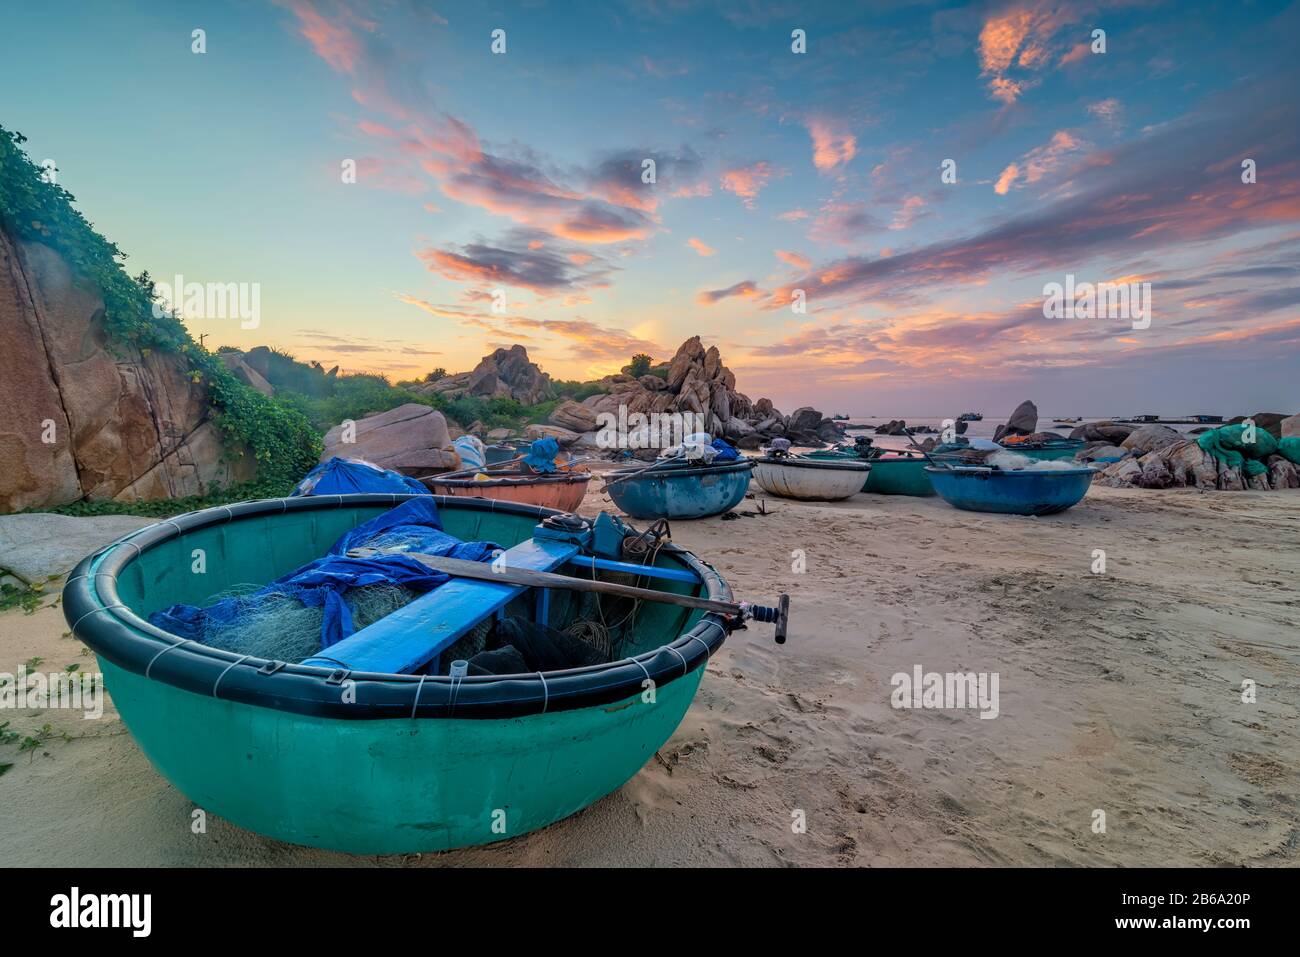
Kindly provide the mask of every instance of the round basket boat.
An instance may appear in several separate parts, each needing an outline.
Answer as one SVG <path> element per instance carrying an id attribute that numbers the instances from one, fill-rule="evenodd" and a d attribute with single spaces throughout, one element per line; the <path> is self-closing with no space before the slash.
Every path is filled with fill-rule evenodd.
<path id="1" fill-rule="evenodd" d="M 514 502 L 571 512 L 577 511 L 583 501 L 591 476 L 587 471 L 563 471 L 549 474 L 530 474 L 510 473 L 492 478 L 477 481 L 472 478 L 457 478 L 441 479 L 436 475 L 423 477 L 419 480 L 434 494 L 483 498 Z"/>
<path id="2" fill-rule="evenodd" d="M 1097 470 L 1090 467 L 1046 470 L 1003 470 L 979 467 L 931 467 L 925 468 L 938 495 L 956 508 L 973 511 L 1027 515 L 1049 515 L 1069 509 L 1083 499 Z"/>
<path id="3" fill-rule="evenodd" d="M 808 452 L 807 457 L 822 460 L 845 461 L 868 461 L 871 469 L 862 488 L 863 492 L 877 494 L 915 496 L 934 496 L 935 492 L 928 476 L 924 471 L 927 461 L 923 455 L 907 451 L 886 453 L 878 457 L 864 460 L 855 452 L 836 449 Z"/>
<path id="4" fill-rule="evenodd" d="M 634 468 L 617 470 L 609 474 L 608 494 L 616 506 L 627 515 L 639 519 L 696 519 L 724 513 L 737 505 L 745 496 L 754 464 L 752 460 L 742 459 L 694 467 L 684 462 L 657 466 L 653 469 L 639 472 Z"/>
<path id="5" fill-rule="evenodd" d="M 861 491 L 873 465 L 861 459 L 819 459 L 788 457 L 776 458 L 769 456 L 755 460 L 754 479 L 766 491 L 777 496 L 808 501 L 832 501 L 847 498 Z"/>
<path id="6" fill-rule="evenodd" d="M 149 614 L 179 602 L 199 604 L 241 583 L 266 583 L 320 556 L 343 534 L 412 496 L 356 494 L 248 502 L 179 516 L 133 533 L 80 562 L 62 591 L 65 614 L 74 634 L 94 650 L 117 709 L 136 743 L 161 774 L 195 804 L 253 832 L 299 844 L 364 854 L 434 851 L 510 838 L 559 820 L 622 786 L 676 730 L 695 694 L 709 657 L 724 641 L 724 620 L 714 614 L 651 601 L 640 607 L 620 661 L 545 673 L 455 678 L 433 675 L 354 672 L 241 656 L 184 639 L 148 624 Z M 530 540 L 539 521 L 554 511 L 494 500 L 435 496 L 444 530 L 465 540 L 489 540 L 507 548 Z M 714 570 L 683 549 L 666 543 L 653 561 L 663 572 L 649 587 L 709 598 L 730 600 L 730 589 Z M 547 591 L 547 621 L 560 628 L 574 609 L 569 592 Z M 193 573 L 196 548 L 207 556 L 206 574 Z"/>
<path id="7" fill-rule="evenodd" d="M 1059 440 L 1030 443 L 1005 443 L 1004 447 L 1009 451 L 1034 460 L 1050 460 L 1063 461 L 1073 459 L 1086 443 L 1080 439 L 1061 439 Z"/>

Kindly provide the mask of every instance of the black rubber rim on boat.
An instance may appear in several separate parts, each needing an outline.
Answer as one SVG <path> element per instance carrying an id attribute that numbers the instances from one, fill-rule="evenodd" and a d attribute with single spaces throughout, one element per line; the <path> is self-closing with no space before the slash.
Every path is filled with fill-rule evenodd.
<path id="1" fill-rule="evenodd" d="M 116 582 L 122 571 L 147 550 L 192 531 L 239 520 L 293 511 L 396 504 L 418 496 L 393 494 L 349 494 L 246 502 L 185 514 L 139 530 L 87 557 L 73 570 L 62 592 L 65 618 L 78 638 L 118 668 L 195 693 L 296 714 L 355 720 L 419 718 L 496 719 L 578 709 L 621 701 L 644 691 L 647 678 L 660 688 L 701 668 L 727 637 L 723 618 L 707 612 L 692 629 L 648 653 L 602 665 L 532 675 L 449 677 L 338 671 L 235 654 L 181 638 L 147 623 L 120 600 Z M 565 513 L 552 509 L 498 500 L 430 495 L 440 507 L 513 513 L 538 519 Z M 709 599 L 731 600 L 730 588 L 712 567 L 684 549 L 668 543 L 659 554 L 674 556 L 701 577 Z"/>
<path id="2" fill-rule="evenodd" d="M 868 471 L 872 463 L 868 460 L 862 460 L 846 459 L 841 461 L 837 460 L 818 460 L 803 458 L 796 459 L 763 457 L 752 461 L 758 464 L 765 464 L 798 468 L 819 469 L 846 471 Z"/>
<path id="3" fill-rule="evenodd" d="M 731 461 L 717 465 L 677 467 L 666 467 L 660 464 L 654 468 L 639 467 L 635 468 L 621 468 L 608 473 L 609 479 L 630 475 L 630 479 L 624 479 L 620 484 L 630 481 L 675 477 L 716 474 L 752 470 L 756 460 L 752 459 L 744 459 L 737 461 Z"/>

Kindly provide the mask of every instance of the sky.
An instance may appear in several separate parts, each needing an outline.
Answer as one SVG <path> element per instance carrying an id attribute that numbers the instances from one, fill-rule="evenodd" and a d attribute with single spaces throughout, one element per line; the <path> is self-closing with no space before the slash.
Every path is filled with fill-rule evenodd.
<path id="1" fill-rule="evenodd" d="M 257 284 L 258 326 L 189 309 L 186 324 L 211 347 L 268 344 L 346 371 L 383 371 L 395 380 L 469 369 L 490 349 L 519 342 L 554 377 L 586 380 L 616 371 L 639 351 L 664 360 L 691 334 L 717 346 L 748 396 L 854 415 L 1006 414 L 1024 397 L 1055 416 L 1300 410 L 1300 11 L 1295 4 L 1170 2 L 812 3 L 754 0 L 426 3 L 421 0 L 235 0 L 219 3 L 47 1 L 7 10 L 0 38 L 0 125 L 27 135 L 31 159 L 52 162 L 86 218 L 127 253 L 126 268 L 166 281 Z M 1045 289 L 1072 281 L 1150 284 L 1151 320 L 1044 316 Z"/>

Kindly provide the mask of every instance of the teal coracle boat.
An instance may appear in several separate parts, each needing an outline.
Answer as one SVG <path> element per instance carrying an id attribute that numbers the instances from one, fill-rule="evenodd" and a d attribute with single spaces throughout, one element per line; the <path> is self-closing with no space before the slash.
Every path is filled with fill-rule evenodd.
<path id="1" fill-rule="evenodd" d="M 1083 499 L 1097 470 L 1090 467 L 1042 470 L 1003 470 L 994 468 L 961 466 L 955 467 L 932 466 L 926 468 L 938 495 L 955 508 L 971 511 L 1023 515 L 1046 516 L 1067 510 Z"/>
<path id="2" fill-rule="evenodd" d="M 750 474 L 754 467 L 754 460 L 741 459 L 700 465 L 682 461 L 661 462 L 650 468 L 619 469 L 609 474 L 606 489 L 613 503 L 626 514 L 637 519 L 692 519 L 708 517 L 729 511 L 743 499 L 749 487 Z"/>
<path id="3" fill-rule="evenodd" d="M 1037 461 L 1048 460 L 1054 460 L 1065 461 L 1074 459 L 1085 444 L 1084 440 L 1074 439 L 1057 440 L 1032 443 L 1018 443 L 1003 441 L 1004 447 L 1009 451 Z"/>
<path id="4" fill-rule="evenodd" d="M 362 663 L 406 658 L 448 615 L 420 603 L 451 593 L 480 596 L 450 609 L 464 626 L 508 611 L 561 629 L 574 619 L 580 602 L 572 591 L 455 579 L 323 651 L 320 665 L 264 660 L 179 638 L 148 623 L 149 615 L 178 603 L 200 605 L 242 583 L 266 583 L 322 555 L 341 535 L 412 497 L 392 494 L 357 494 L 249 502 L 183 515 L 140 530 L 85 559 L 70 576 L 62 596 L 71 630 L 96 653 L 109 692 L 129 732 L 156 769 L 197 806 L 259 834 L 293 843 L 363 854 L 435 851 L 511 838 L 557 821 L 624 785 L 674 732 L 694 697 L 708 661 L 734 623 L 719 613 L 648 601 L 639 606 L 616 661 L 559 671 L 459 677 L 430 673 L 366 670 Z M 583 546 L 543 536 L 538 521 L 563 513 L 517 503 L 434 496 L 445 531 L 466 541 L 489 541 L 534 559 L 532 567 L 571 565 L 580 575 L 626 581 L 626 564 L 589 555 Z M 668 541 L 638 570 L 637 583 L 679 595 L 730 601 L 729 587 L 711 567 Z M 383 628 L 388 641 L 366 644 L 365 635 Z M 397 628 L 393 621 L 415 623 L 423 607 L 425 626 Z M 207 556 L 204 571 L 196 573 L 196 554 Z"/>
<path id="5" fill-rule="evenodd" d="M 865 459 L 872 467 L 862 488 L 863 492 L 889 495 L 922 496 L 932 496 L 936 494 L 925 468 L 928 462 L 920 453 L 902 452 L 886 452 L 878 456 Z M 808 453 L 807 458 L 862 460 L 854 449 L 834 448 Z"/>

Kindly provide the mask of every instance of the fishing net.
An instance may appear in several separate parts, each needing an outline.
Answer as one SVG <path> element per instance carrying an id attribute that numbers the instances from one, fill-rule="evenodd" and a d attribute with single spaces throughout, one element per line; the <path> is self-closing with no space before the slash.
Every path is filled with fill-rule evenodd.
<path id="1" fill-rule="evenodd" d="M 415 552 L 472 561 L 488 561 L 499 547 L 489 542 L 464 542 L 443 531 L 432 496 L 415 497 L 346 533 L 331 546 L 327 554 L 262 587 L 241 588 L 212 599 L 205 607 L 180 604 L 152 613 L 149 622 L 176 635 L 237 653 L 297 662 L 344 639 L 449 580 L 448 575 L 433 570 L 403 552 Z"/>
<path id="2" fill-rule="evenodd" d="M 1011 452 L 998 452 L 991 455 L 986 459 L 984 464 L 1004 470 L 1013 471 L 1029 471 L 1038 472 L 1047 471 L 1070 470 L 1078 468 L 1078 464 L 1067 460 L 1036 460 L 1030 457 Z"/>
<path id="3" fill-rule="evenodd" d="M 1248 431 L 1242 423 L 1212 429 L 1199 436 L 1196 443 L 1205 451 L 1215 458 L 1251 477 L 1266 473 L 1269 469 L 1263 460 L 1279 451 L 1279 443 L 1269 432 L 1257 427 Z M 1250 442 L 1244 440 L 1252 438 Z"/>
<path id="4" fill-rule="evenodd" d="M 309 606 L 293 595 L 282 592 L 261 592 L 259 586 L 247 585 L 214 596 L 214 600 L 230 599 L 232 613 L 229 618 L 206 617 L 200 620 L 195 639 L 205 644 L 238 654 L 296 663 L 320 651 L 324 606 Z M 350 612 L 355 628 L 359 630 L 406 605 L 421 593 L 399 585 L 382 583 L 352 589 L 341 597 Z"/>

